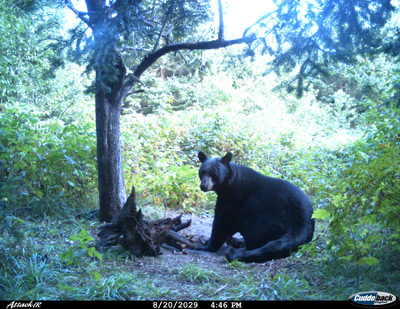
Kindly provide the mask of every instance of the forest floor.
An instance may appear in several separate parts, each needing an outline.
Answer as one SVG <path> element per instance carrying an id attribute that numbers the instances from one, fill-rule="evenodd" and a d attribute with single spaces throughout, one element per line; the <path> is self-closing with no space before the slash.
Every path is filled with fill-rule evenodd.
<path id="1" fill-rule="evenodd" d="M 238 262 L 228 263 L 225 259 L 226 244 L 218 252 L 214 253 L 190 250 L 185 249 L 180 252 L 171 248 L 162 247 L 162 255 L 155 257 L 142 257 L 128 267 L 139 276 L 151 279 L 157 292 L 153 296 L 157 299 L 268 299 L 276 300 L 291 299 L 298 297 L 302 299 L 313 298 L 304 294 L 305 289 L 310 289 L 309 283 L 304 279 L 299 279 L 295 272 L 300 271 L 304 264 L 300 259 L 293 257 L 261 263 L 244 263 Z M 194 214 L 183 214 L 182 222 L 192 219 L 191 225 L 179 233 L 187 237 L 199 237 L 204 240 L 210 238 L 213 218 L 207 217 L 201 217 Z M 169 212 L 166 217 L 174 217 L 178 214 Z"/>
<path id="2" fill-rule="evenodd" d="M 185 249 L 181 252 L 163 247 L 159 256 L 135 258 L 119 245 L 112 247 L 100 248 L 95 245 L 100 224 L 97 217 L 75 216 L 55 217 L 12 219 L 10 233 L 3 238 L 8 240 L 9 245 L 5 247 L 4 256 L 8 258 L 8 263 L 4 265 L 6 272 L 0 275 L 0 299 L 71 300 L 345 300 L 354 293 L 370 290 L 387 291 L 397 295 L 400 291 L 398 266 L 389 271 L 384 263 L 380 269 L 360 268 L 360 279 L 358 283 L 352 263 L 341 267 L 329 262 L 329 257 L 324 257 L 318 252 L 314 257 L 308 252 L 298 252 L 287 258 L 261 263 L 244 263 L 236 261 L 229 263 L 225 260 L 226 245 L 216 253 L 202 252 Z M 181 221 L 192 220 L 191 225 L 178 233 L 190 237 L 210 238 L 213 216 L 184 213 Z M 180 212 L 173 211 L 155 215 L 152 211 L 163 211 L 152 208 L 144 213 L 145 218 L 176 217 Z M 317 224 L 315 234 L 316 249 L 324 231 L 324 226 Z M 101 257 L 100 259 L 91 253 L 94 245 Z"/>

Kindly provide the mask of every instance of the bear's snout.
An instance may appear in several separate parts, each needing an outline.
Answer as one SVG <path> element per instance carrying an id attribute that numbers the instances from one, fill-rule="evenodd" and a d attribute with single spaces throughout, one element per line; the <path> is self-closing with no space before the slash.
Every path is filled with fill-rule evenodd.
<path id="1" fill-rule="evenodd" d="M 203 192 L 204 192 L 208 191 L 206 186 L 202 184 L 201 183 L 200 187 Z"/>
<path id="2" fill-rule="evenodd" d="M 203 192 L 205 192 L 213 190 L 213 187 L 214 185 L 211 177 L 207 176 L 206 176 L 202 178 L 201 181 L 200 187 Z"/>

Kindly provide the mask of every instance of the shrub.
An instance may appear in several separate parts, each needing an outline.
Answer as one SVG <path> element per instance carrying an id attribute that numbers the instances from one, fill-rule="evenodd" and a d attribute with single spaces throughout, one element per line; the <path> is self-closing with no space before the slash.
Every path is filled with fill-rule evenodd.
<path id="1" fill-rule="evenodd" d="M 362 140 L 352 146 L 337 153 L 337 159 L 332 164 L 332 171 L 330 185 L 320 189 L 320 198 L 326 200 L 322 209 L 316 211 L 314 217 L 321 220 L 329 219 L 329 234 L 326 242 L 329 253 L 339 261 L 344 262 L 349 260 L 355 262 L 357 266 L 357 273 L 360 265 L 368 265 L 373 266 L 379 264 L 380 260 L 390 259 L 399 254 L 400 226 L 400 203 L 398 198 L 400 194 L 400 174 L 399 170 L 400 162 L 400 142 L 398 135 L 400 128 L 400 114 L 398 109 L 388 109 L 380 113 L 374 108 L 369 111 L 368 118 L 373 121 L 374 125 L 368 128 Z"/>
<path id="2" fill-rule="evenodd" d="M 61 209 L 66 208 L 67 201 L 74 199 L 89 200 L 92 192 L 96 187 L 95 140 L 95 133 L 92 123 L 85 121 L 67 124 L 56 118 L 50 119 L 42 119 L 42 115 L 34 110 L 25 112 L 23 106 L 12 106 L 4 105 L 0 118 L 0 179 L 1 187 L 0 200 L 7 204 L 9 209 L 16 213 L 25 210 L 33 211 L 37 215 L 42 215 L 46 211 L 55 214 Z"/>

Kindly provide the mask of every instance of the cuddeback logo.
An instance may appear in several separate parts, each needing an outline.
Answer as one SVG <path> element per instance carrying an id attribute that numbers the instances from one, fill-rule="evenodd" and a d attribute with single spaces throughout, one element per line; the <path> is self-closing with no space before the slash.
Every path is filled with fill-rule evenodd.
<path id="1" fill-rule="evenodd" d="M 377 306 L 383 307 L 384 306 L 390 306 L 395 304 L 399 302 L 399 298 L 392 294 L 384 292 L 374 291 L 370 291 L 368 292 L 361 292 L 354 294 L 349 297 L 349 301 L 354 305 L 366 307 Z"/>

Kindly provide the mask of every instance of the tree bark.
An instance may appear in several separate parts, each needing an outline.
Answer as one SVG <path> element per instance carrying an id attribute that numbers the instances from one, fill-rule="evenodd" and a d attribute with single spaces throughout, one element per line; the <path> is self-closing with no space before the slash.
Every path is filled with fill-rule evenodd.
<path id="1" fill-rule="evenodd" d="M 111 102 L 108 96 L 102 91 L 98 91 L 95 96 L 96 114 L 97 147 L 98 181 L 99 196 L 100 210 L 100 221 L 110 222 L 112 218 L 118 214 L 126 200 L 126 192 L 124 180 L 122 155 L 120 137 L 120 120 L 121 102 Z"/>
<path id="2" fill-rule="evenodd" d="M 100 14 L 106 6 L 106 0 L 86 0 L 86 4 L 89 12 L 89 19 L 81 19 L 87 23 L 92 29 L 94 38 L 95 46 L 93 58 L 94 68 L 96 74 L 95 89 L 96 126 L 97 140 L 97 160 L 100 213 L 100 221 L 110 222 L 112 218 L 119 214 L 126 200 L 126 192 L 124 180 L 122 155 L 121 146 L 120 119 L 122 100 L 123 98 L 119 95 L 126 72 L 126 67 L 122 57 L 117 50 L 114 35 L 108 28 L 108 19 L 107 14 L 102 15 Z"/>
<path id="3" fill-rule="evenodd" d="M 126 73 L 126 67 L 122 57 L 115 47 L 105 47 L 97 56 L 96 60 L 100 65 L 95 66 L 96 74 L 96 91 L 95 95 L 96 117 L 97 147 L 99 203 L 100 203 L 100 221 L 104 221 L 108 222 L 119 213 L 126 200 L 126 193 L 123 170 L 123 163 L 121 147 L 120 119 L 122 102 L 123 98 L 120 94 L 123 83 Z M 103 35 L 95 36 L 95 40 L 101 44 L 109 38 Z"/>

